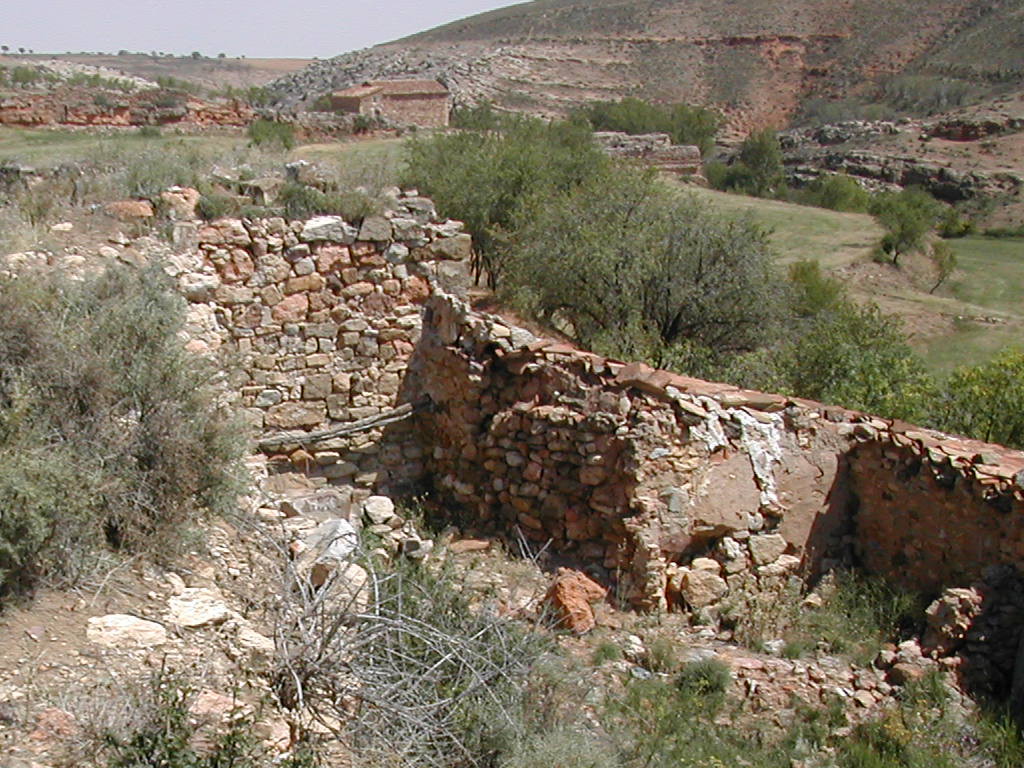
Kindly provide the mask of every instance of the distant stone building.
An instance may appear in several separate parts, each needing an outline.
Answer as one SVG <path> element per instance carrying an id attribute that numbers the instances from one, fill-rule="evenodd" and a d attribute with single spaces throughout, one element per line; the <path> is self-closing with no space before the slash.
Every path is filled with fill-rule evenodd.
<path id="1" fill-rule="evenodd" d="M 392 80 L 388 81 L 370 81 L 331 94 L 330 101 L 333 109 L 340 112 L 385 118 L 397 123 L 428 127 L 447 127 L 449 123 L 450 101 L 449 93 L 445 86 L 434 80 Z"/>

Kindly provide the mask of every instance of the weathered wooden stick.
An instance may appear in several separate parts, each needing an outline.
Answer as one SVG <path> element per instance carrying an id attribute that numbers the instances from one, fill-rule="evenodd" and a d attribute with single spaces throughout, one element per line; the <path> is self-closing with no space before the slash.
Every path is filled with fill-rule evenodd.
<path id="1" fill-rule="evenodd" d="M 268 436 L 259 440 L 258 445 L 260 449 L 266 451 L 284 445 L 292 444 L 302 446 L 310 445 L 329 439 L 351 435 L 404 420 L 425 409 L 431 404 L 429 400 L 425 399 L 415 403 L 407 403 L 380 414 L 321 431 L 309 432 L 286 432 Z"/>

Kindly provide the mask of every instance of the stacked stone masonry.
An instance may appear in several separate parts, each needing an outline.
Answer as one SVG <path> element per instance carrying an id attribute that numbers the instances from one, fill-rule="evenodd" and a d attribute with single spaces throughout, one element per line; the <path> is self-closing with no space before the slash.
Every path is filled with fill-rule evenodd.
<path id="1" fill-rule="evenodd" d="M 429 467 L 439 487 L 501 528 L 517 526 L 528 536 L 598 563 L 639 606 L 654 608 L 678 602 L 699 610 L 740 589 L 774 587 L 789 574 L 814 575 L 852 550 L 867 568 L 909 587 L 931 592 L 981 579 L 989 566 L 1024 562 L 1024 454 L 809 401 L 749 391 L 601 358 L 555 342 L 516 340 L 514 327 L 471 311 L 455 298 L 438 296 L 428 302 L 428 325 L 419 349 L 422 385 L 431 398 Z"/>
<path id="2" fill-rule="evenodd" d="M 437 220 L 432 202 L 415 196 L 394 197 L 387 215 L 371 217 L 355 226 L 334 215 L 304 221 L 223 219 L 209 224 L 184 223 L 177 226 L 176 241 L 190 247 L 169 266 L 189 304 L 188 347 L 198 353 L 222 352 L 235 373 L 230 387 L 256 433 L 263 436 L 309 432 L 378 416 L 414 399 L 406 373 L 420 335 L 422 304 L 431 292 L 431 281 L 441 278 L 451 290 L 468 284 L 469 236 L 461 232 L 462 224 Z M 397 424 L 342 438 L 309 442 L 298 438 L 277 443 L 271 456 L 274 467 L 307 473 L 317 483 L 353 486 L 362 497 L 374 490 L 395 491 L 423 476 L 422 445 L 408 435 L 410 424 Z"/>
<path id="3" fill-rule="evenodd" d="M 476 312 L 465 303 L 471 242 L 458 223 L 438 220 L 428 199 L 396 196 L 391 212 L 354 226 L 333 216 L 303 222 L 226 220 L 197 228 L 194 247 L 171 267 L 192 304 L 189 346 L 197 351 L 227 347 L 241 363 L 234 389 L 257 431 L 294 438 L 272 450 L 273 467 L 306 473 L 319 483 L 350 487 L 357 496 L 427 485 L 471 514 L 480 527 L 543 544 L 590 565 L 588 569 L 641 609 L 681 608 L 713 612 L 736 595 L 770 589 L 819 573 L 852 554 L 871 571 L 926 592 L 973 584 L 993 565 L 1017 567 L 1024 557 L 1024 454 L 804 400 L 748 391 L 603 358 L 532 334 L 496 316 Z M 429 406 L 409 421 L 316 443 L 290 434 L 342 425 L 387 412 L 396 405 L 425 402 Z"/>

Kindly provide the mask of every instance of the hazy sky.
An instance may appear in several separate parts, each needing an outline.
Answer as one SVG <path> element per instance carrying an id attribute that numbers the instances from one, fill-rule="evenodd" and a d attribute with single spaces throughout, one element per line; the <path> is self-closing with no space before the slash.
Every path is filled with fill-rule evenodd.
<path id="1" fill-rule="evenodd" d="M 327 57 L 397 38 L 482 11 L 513 4 L 514 0 L 391 0 L 380 3 L 318 0 L 0 0 L 0 44 L 43 52 L 86 51 L 116 52 L 121 49 L 149 52 L 153 50 L 186 54 L 196 50 L 210 56 L 219 53 L 257 57 Z"/>

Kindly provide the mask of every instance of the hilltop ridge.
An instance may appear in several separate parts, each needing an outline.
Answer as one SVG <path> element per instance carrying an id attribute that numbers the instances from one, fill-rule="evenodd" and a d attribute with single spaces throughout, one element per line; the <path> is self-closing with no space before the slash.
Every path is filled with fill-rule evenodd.
<path id="1" fill-rule="evenodd" d="M 322 93 L 370 77 L 417 75 L 436 77 L 450 87 L 458 105 L 489 100 L 500 106 L 545 114 L 560 114 L 581 101 L 629 96 L 704 104 L 722 109 L 733 129 L 785 126 L 811 99 L 841 99 L 866 96 L 887 78 L 902 74 L 961 79 L 978 97 L 1014 90 L 1024 81 L 1024 24 L 1007 23 L 1024 16 L 1023 0 L 1002 0 L 998 2 L 929 0 L 911 5 L 890 0 L 838 0 L 834 2 L 739 0 L 658 0 L 641 4 L 610 0 L 538 0 L 480 14 L 370 49 L 344 54 L 279 79 L 270 85 L 281 106 L 306 105 Z"/>

